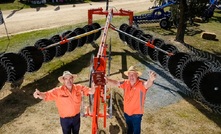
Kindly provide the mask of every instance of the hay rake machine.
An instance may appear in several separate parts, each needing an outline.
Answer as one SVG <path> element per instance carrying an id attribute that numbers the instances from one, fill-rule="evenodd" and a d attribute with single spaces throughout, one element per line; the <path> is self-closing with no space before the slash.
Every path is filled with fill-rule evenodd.
<path id="1" fill-rule="evenodd" d="M 177 49 L 174 45 L 165 43 L 162 39 L 156 38 L 149 34 L 145 33 L 139 29 L 137 29 L 132 26 L 126 24 L 122 24 L 118 30 L 120 39 L 128 45 L 131 49 L 136 51 L 145 58 L 148 57 L 167 71 L 176 79 L 183 81 L 187 85 L 186 89 L 181 91 L 182 92 L 187 95 L 198 101 L 205 106 L 210 110 L 217 113 L 221 113 L 221 97 L 220 99 L 221 91 L 221 85 L 220 81 L 221 77 L 221 67 L 220 58 L 212 54 L 198 50 L 194 48 L 187 44 L 183 44 L 191 51 L 189 53 L 181 52 Z"/>
<path id="2" fill-rule="evenodd" d="M 221 64 L 218 58 L 213 55 L 190 47 L 189 45 L 185 44 L 192 52 L 188 53 L 180 52 L 174 45 L 165 43 L 162 39 L 154 37 L 150 34 L 144 33 L 143 31 L 132 26 L 133 22 L 133 12 L 120 9 L 119 12 L 113 12 L 113 9 L 103 11 L 102 7 L 97 9 L 92 9 L 88 10 L 88 24 L 82 28 L 77 28 L 72 31 L 67 31 L 61 34 L 55 35 L 48 39 L 47 38 L 38 40 L 33 46 L 27 46 L 23 48 L 17 53 L 5 53 L 0 56 L 0 75 L 2 76 L 0 79 L 0 86 L 2 87 L 6 81 L 11 82 L 15 82 L 22 78 L 26 72 L 34 72 L 40 69 L 44 62 L 50 62 L 55 57 L 61 57 L 67 52 L 71 52 L 78 47 L 83 47 L 85 43 L 91 43 L 96 40 L 102 35 L 97 55 L 93 59 L 93 66 L 91 71 L 90 84 L 93 82 L 96 88 L 95 93 L 90 100 L 91 108 L 81 114 L 86 117 L 88 116 L 92 117 L 92 134 L 99 133 L 98 121 L 99 117 L 104 119 L 103 127 L 106 128 L 106 119 L 112 116 L 112 93 L 107 89 L 105 80 L 106 72 L 106 65 L 108 61 L 110 65 L 110 51 L 108 56 L 106 50 L 111 51 L 111 43 L 108 48 L 106 42 L 109 28 L 119 33 L 120 39 L 128 45 L 132 50 L 137 51 L 139 55 L 143 56 L 144 60 L 148 56 L 157 64 L 170 73 L 174 78 L 182 80 L 187 85 L 187 89 L 182 92 L 190 96 L 208 107 L 212 111 L 221 114 L 221 86 L 220 82 L 221 74 Z M 111 20 L 114 15 L 125 16 L 129 16 L 129 25 L 125 23 L 118 28 L 111 24 Z M 106 22 L 104 27 L 102 27 L 97 23 L 93 23 L 93 14 L 104 15 L 106 16 Z M 109 107 L 107 103 L 108 99 L 110 102 Z M 103 107 L 103 111 L 99 110 Z M 102 29 L 104 33 L 101 33 Z"/>
<path id="3" fill-rule="evenodd" d="M 105 81 L 104 79 L 106 71 L 106 62 L 107 58 L 106 54 L 106 50 L 108 46 L 105 43 L 107 35 L 107 30 L 109 27 L 113 30 L 119 33 L 119 36 L 122 41 L 127 43 L 127 44 L 131 49 L 136 51 L 144 57 L 148 56 L 155 62 L 160 64 L 165 70 L 170 72 L 172 76 L 183 81 L 187 85 L 187 89 L 182 92 L 201 102 L 205 106 L 214 112 L 221 113 L 221 101 L 220 97 L 221 93 L 220 89 L 221 87 L 220 81 L 221 75 L 221 64 L 218 58 L 211 54 L 197 50 L 192 48 L 190 53 L 179 52 L 179 51 L 174 45 L 170 44 L 165 44 L 163 40 L 158 38 L 154 38 L 152 35 L 144 33 L 143 31 L 132 26 L 133 25 L 122 24 L 119 29 L 110 23 L 113 13 L 110 9 L 107 19 L 98 54 L 94 59 L 93 70 L 93 74 L 92 72 L 94 82 L 97 87 L 96 92 L 94 98 L 93 120 L 92 127 L 92 133 L 95 134 L 98 128 L 98 117 L 104 117 L 104 127 L 106 127 L 106 105 L 105 101 L 107 96 L 106 95 L 107 90 Z M 104 110 L 103 114 L 99 113 L 99 96 L 103 96 L 101 98 L 104 103 Z M 188 47 L 190 45 L 184 44 Z M 215 81 L 212 77 L 216 78 Z"/>
<path id="4" fill-rule="evenodd" d="M 91 116 L 92 118 L 92 134 L 96 134 L 99 130 L 98 125 L 98 118 L 101 118 L 100 117 L 104 119 L 104 123 L 103 125 L 105 129 L 106 125 L 106 118 L 112 116 L 112 106 L 111 104 L 109 108 L 107 108 L 107 98 L 110 98 L 110 102 L 112 102 L 112 94 L 108 95 L 107 94 L 107 89 L 105 80 L 106 72 L 106 66 L 107 58 L 111 58 L 107 56 L 106 50 L 108 49 L 108 44 L 107 46 L 106 41 L 109 27 L 110 28 L 118 32 L 121 32 L 128 37 L 132 38 L 138 42 L 145 44 L 153 49 L 155 49 L 169 55 L 172 55 L 172 53 L 169 53 L 153 45 L 149 42 L 146 42 L 125 32 L 118 29 L 111 24 L 111 22 L 113 15 L 128 16 L 129 16 L 129 24 L 132 25 L 132 18 L 133 12 L 129 11 L 120 10 L 120 13 L 114 13 L 112 9 L 108 11 L 103 11 L 101 8 L 97 9 L 93 9 L 88 11 L 88 24 L 92 23 L 92 16 L 93 14 L 106 15 L 107 17 L 106 23 L 104 29 L 102 36 L 101 42 L 100 44 L 98 53 L 96 57 L 94 57 L 93 61 L 92 78 L 94 83 L 96 87 L 95 93 L 93 97 L 93 110 L 92 112 L 88 110 L 87 109 L 88 112 L 83 116 Z M 103 104 L 103 113 L 100 113 L 100 107 L 101 101 Z M 107 109 L 109 110 L 109 114 L 107 114 Z"/>
<path id="5" fill-rule="evenodd" d="M 43 63 L 48 62 L 49 62 L 55 57 L 59 57 L 63 56 L 66 52 L 70 52 L 74 50 L 78 47 L 82 47 L 85 43 L 92 43 L 93 41 L 98 39 L 101 34 L 102 29 L 98 23 L 92 23 L 94 24 L 84 26 L 83 28 L 77 28 L 72 31 L 67 31 L 65 32 L 61 35 L 55 35 L 49 39 L 45 38 L 44 39 L 40 39 L 32 46 L 27 46 L 23 48 L 17 53 L 4 53 L 0 55 L 0 73 L 2 77 L 0 79 L 0 88 L 4 87 L 5 82 L 9 82 L 13 83 L 19 80 L 23 77 L 26 72 L 34 72 L 40 69 Z"/>
<path id="6" fill-rule="evenodd" d="M 140 24 L 157 23 L 159 23 L 161 28 L 165 29 L 170 28 L 172 24 L 170 18 L 171 20 L 171 11 L 164 11 L 164 8 L 172 5 L 176 4 L 176 1 L 169 1 L 162 4 L 162 5 L 151 8 L 149 9 L 152 10 L 152 11 L 153 12 L 139 15 L 133 17 L 133 22 L 136 27 L 140 26 L 138 25 Z"/>

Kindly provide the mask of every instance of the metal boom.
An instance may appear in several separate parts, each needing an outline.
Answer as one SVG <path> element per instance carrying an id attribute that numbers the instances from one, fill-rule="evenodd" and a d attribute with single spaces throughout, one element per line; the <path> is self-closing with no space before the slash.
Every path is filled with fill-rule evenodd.
<path id="1" fill-rule="evenodd" d="M 112 19 L 113 14 L 113 10 L 111 8 L 108 12 L 108 14 L 104 28 L 104 29 L 101 41 L 97 55 L 97 57 L 94 57 L 94 62 L 93 68 L 94 72 L 92 73 L 93 77 L 93 80 L 95 84 L 96 90 L 95 89 L 94 100 L 93 112 L 92 121 L 92 134 L 95 134 L 98 130 L 98 117 L 103 117 L 104 119 L 104 128 L 106 128 L 107 109 L 106 98 L 106 92 L 107 92 L 105 80 L 104 78 L 106 74 L 106 63 L 107 59 L 106 52 L 107 46 L 106 42 L 109 26 L 110 28 L 110 23 Z M 101 98 L 104 105 L 103 108 L 104 108 L 103 113 L 99 113 L 100 103 L 100 98 Z"/>

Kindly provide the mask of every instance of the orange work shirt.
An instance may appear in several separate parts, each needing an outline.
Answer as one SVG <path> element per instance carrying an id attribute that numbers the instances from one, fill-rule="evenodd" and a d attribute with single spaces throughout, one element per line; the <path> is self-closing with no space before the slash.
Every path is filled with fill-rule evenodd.
<path id="1" fill-rule="evenodd" d="M 56 105 L 57 106 L 60 117 L 64 118 L 65 117 L 70 117 L 74 116 L 79 113 L 80 113 L 80 109 L 82 98 L 82 90 L 84 95 L 88 95 L 89 93 L 89 88 L 85 86 L 77 84 L 73 84 L 72 92 L 69 91 L 64 85 L 59 87 L 57 87 L 51 90 L 46 92 L 45 95 L 45 101 L 55 101 Z"/>
<path id="2" fill-rule="evenodd" d="M 124 91 L 124 112 L 129 115 L 138 114 L 143 114 L 144 112 L 144 104 L 146 96 L 146 93 L 148 89 L 145 89 L 143 81 L 139 80 L 132 86 L 131 85 L 129 81 L 130 80 L 125 80 L 125 81 L 121 83 L 119 87 L 123 89 Z"/>

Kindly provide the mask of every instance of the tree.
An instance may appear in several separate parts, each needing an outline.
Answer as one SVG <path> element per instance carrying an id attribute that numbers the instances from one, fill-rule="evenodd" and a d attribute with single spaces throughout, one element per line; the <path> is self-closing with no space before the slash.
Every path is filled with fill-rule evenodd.
<path id="1" fill-rule="evenodd" d="M 176 41 L 183 43 L 184 43 L 184 40 L 185 32 L 187 25 L 187 21 L 189 20 L 193 20 L 191 19 L 197 16 L 201 16 L 200 17 L 204 16 L 207 8 L 207 3 L 209 3 L 209 0 L 175 0 L 177 1 L 177 5 L 172 6 L 172 7 L 171 11 L 173 15 L 173 19 L 176 19 L 177 25 L 177 31 L 176 35 L 175 40 Z M 159 5 L 160 5 L 164 2 L 169 0 L 155 0 L 158 1 Z"/>
<path id="2" fill-rule="evenodd" d="M 197 16 L 202 18 L 206 17 L 206 19 L 209 19 L 207 15 L 209 14 L 207 13 L 206 13 L 208 9 L 207 5 L 209 2 L 209 0 L 179 0 L 179 18 L 179 24 L 177 30 L 175 41 L 177 41 L 183 43 L 184 43 L 185 30 L 186 30 L 187 25 L 187 21 L 190 20 L 191 20 Z"/>
<path id="3" fill-rule="evenodd" d="M 175 41 L 177 41 L 183 43 L 184 43 L 184 37 L 187 24 L 188 17 L 187 14 L 188 16 L 187 12 L 188 8 L 186 1 L 187 0 L 180 0 L 179 7 L 180 12 L 178 13 L 180 13 L 179 16 L 179 22 L 176 35 Z"/>

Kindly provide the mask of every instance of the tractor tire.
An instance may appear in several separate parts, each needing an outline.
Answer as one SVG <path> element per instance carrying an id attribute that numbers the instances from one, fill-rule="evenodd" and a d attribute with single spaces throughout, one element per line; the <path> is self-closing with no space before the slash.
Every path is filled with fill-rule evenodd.
<path id="1" fill-rule="evenodd" d="M 170 23 L 169 23 L 168 19 L 162 19 L 160 22 L 160 27 L 164 29 L 168 29 L 170 27 Z"/>
<path id="2" fill-rule="evenodd" d="M 68 46 L 67 47 L 67 51 L 70 52 L 76 49 L 78 45 L 78 40 L 80 39 L 72 39 L 74 40 L 70 40 L 67 44 Z M 67 39 L 78 35 L 74 32 L 70 31 L 67 31 L 62 34 L 62 38 Z"/>
<path id="3" fill-rule="evenodd" d="M 27 63 L 25 59 L 21 54 L 13 53 L 6 53 L 2 55 L 1 54 L 0 59 L 1 65 L 3 65 L 7 72 L 7 81 L 10 82 L 15 82 L 19 80 L 23 77 L 27 70 Z"/>
<path id="4" fill-rule="evenodd" d="M 44 55 L 44 62 L 48 62 L 52 60 L 55 56 L 56 52 L 56 48 L 55 47 L 52 47 L 42 50 Z M 50 40 L 48 39 L 40 39 L 33 45 L 37 48 L 40 49 L 48 46 L 54 43 Z"/>
<path id="5" fill-rule="evenodd" d="M 66 53 L 67 49 L 67 43 L 63 44 L 61 44 L 56 46 L 56 52 L 55 57 L 60 57 L 64 55 Z M 50 39 L 53 43 L 57 43 L 61 41 L 61 39 L 60 35 L 55 35 L 50 38 Z"/>
<path id="6" fill-rule="evenodd" d="M 28 46 L 24 48 L 19 51 L 19 55 L 20 53 L 25 59 L 27 63 L 27 72 L 33 72 L 39 70 L 42 65 L 44 61 L 44 56 L 42 51 L 33 46 Z"/>

